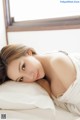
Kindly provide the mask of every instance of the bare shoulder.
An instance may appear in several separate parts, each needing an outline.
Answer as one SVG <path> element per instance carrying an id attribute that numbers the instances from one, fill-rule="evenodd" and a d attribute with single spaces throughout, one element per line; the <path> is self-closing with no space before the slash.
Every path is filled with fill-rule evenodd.
<path id="1" fill-rule="evenodd" d="M 69 56 L 62 53 L 57 53 L 53 55 L 55 57 L 52 57 L 51 62 L 52 67 L 56 69 L 55 70 L 59 71 L 60 70 L 66 70 L 71 69 L 69 70 L 74 70 L 74 65 L 72 61 L 69 57 Z"/>
<path id="2" fill-rule="evenodd" d="M 74 81 L 76 74 L 75 68 L 72 61 L 68 56 L 69 55 L 65 55 L 64 53 L 58 53 L 53 56 L 55 57 L 52 57 L 51 62 L 52 68 L 54 72 L 54 76 L 55 74 L 59 79 L 60 80 L 62 81 L 64 85 L 66 85 L 67 88 L 72 82 L 73 81 Z"/>

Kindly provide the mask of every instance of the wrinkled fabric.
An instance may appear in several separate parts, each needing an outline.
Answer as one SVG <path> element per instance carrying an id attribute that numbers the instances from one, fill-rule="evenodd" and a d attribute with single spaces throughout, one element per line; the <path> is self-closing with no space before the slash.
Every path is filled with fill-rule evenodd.
<path id="1" fill-rule="evenodd" d="M 80 115 L 80 54 L 76 53 L 73 54 L 73 53 L 69 54 L 68 55 L 68 56 L 72 61 L 76 69 L 76 79 L 70 86 L 65 93 L 61 96 L 57 98 L 56 98 L 53 96 L 54 101 L 56 105 L 60 107 L 65 109 L 66 110 L 76 114 Z"/>

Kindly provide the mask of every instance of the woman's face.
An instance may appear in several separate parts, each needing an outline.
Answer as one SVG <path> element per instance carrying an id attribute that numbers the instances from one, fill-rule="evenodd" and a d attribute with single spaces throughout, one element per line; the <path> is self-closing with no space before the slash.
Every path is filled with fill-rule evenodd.
<path id="1" fill-rule="evenodd" d="M 29 82 L 33 82 L 44 77 L 45 75 L 44 70 L 41 63 L 39 63 L 41 62 L 37 60 L 34 56 L 30 55 L 26 55 L 26 56 L 21 57 L 18 59 L 14 60 L 8 65 L 7 72 L 7 76 L 11 79 L 15 81 Z"/>

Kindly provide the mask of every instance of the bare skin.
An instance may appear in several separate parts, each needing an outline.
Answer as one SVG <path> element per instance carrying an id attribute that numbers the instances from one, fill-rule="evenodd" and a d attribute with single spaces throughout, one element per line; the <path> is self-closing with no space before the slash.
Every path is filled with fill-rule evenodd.
<path id="1" fill-rule="evenodd" d="M 61 96 L 69 87 L 76 78 L 76 70 L 74 65 L 70 58 L 66 55 L 62 53 L 52 53 L 54 54 L 50 54 L 50 55 L 46 57 L 45 55 L 46 60 L 45 58 L 43 63 L 46 73 L 46 75 L 48 79 L 50 82 L 51 90 L 54 96 L 57 97 Z"/>
<path id="2" fill-rule="evenodd" d="M 17 60 L 14 61 L 8 65 L 7 73 L 10 78 L 14 80 L 16 80 L 16 77 L 21 77 L 23 75 L 24 77 L 23 82 L 33 82 L 35 81 L 43 87 L 49 94 L 51 97 L 51 92 L 56 98 L 62 95 L 69 87 L 76 78 L 76 71 L 75 67 L 73 63 L 69 57 L 63 53 L 58 52 L 44 55 L 37 55 L 33 56 L 30 51 L 26 57 L 25 55 L 26 59 L 23 58 L 23 57 L 17 61 Z M 25 61 L 27 67 L 24 68 L 24 71 L 20 71 L 17 69 L 18 65 L 18 64 L 21 60 L 21 64 L 23 64 Z M 43 79 L 46 74 L 47 81 L 43 80 Z M 27 61 L 27 56 L 30 59 L 28 60 Z M 38 76 L 36 72 L 38 71 Z M 33 64 L 30 63 L 33 61 Z M 31 62 L 28 61 L 31 60 Z M 16 69 L 16 72 L 13 71 L 15 71 Z M 15 66 L 15 70 L 14 69 Z M 13 74 L 14 72 L 14 76 Z M 15 75 L 15 79 L 14 77 Z M 27 79 L 28 77 L 28 81 Z M 38 61 L 35 61 L 36 60 Z"/>

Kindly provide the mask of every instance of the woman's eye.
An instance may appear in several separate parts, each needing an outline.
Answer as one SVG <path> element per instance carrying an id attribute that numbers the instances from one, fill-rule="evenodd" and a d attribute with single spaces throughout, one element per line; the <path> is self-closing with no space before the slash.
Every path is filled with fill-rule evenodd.
<path id="1" fill-rule="evenodd" d="M 22 70 L 25 70 L 25 64 L 22 65 Z"/>
<path id="2" fill-rule="evenodd" d="M 18 81 L 21 82 L 23 81 L 23 77 Z"/>

